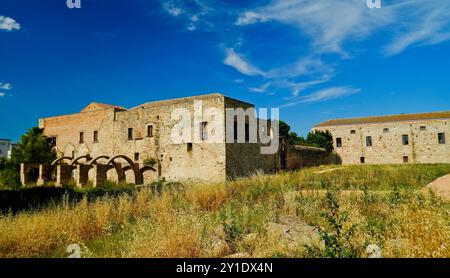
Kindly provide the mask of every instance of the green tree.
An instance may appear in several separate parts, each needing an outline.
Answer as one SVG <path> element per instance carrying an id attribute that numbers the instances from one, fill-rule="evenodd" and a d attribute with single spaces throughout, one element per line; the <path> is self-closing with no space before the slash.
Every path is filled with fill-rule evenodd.
<path id="1" fill-rule="evenodd" d="M 310 132 L 307 137 L 305 142 L 309 145 L 318 147 L 323 148 L 329 151 L 333 151 L 333 138 L 332 134 L 328 131 L 317 131 L 313 132 Z"/>
<path id="2" fill-rule="evenodd" d="M 26 134 L 22 136 L 20 141 L 12 151 L 10 160 L 10 164 L 17 167 L 22 163 L 41 163 L 43 164 L 50 163 L 56 158 L 56 154 L 51 144 L 48 139 L 43 133 L 43 129 L 36 127 L 32 127 L 34 128 L 30 128 Z"/>
<path id="3" fill-rule="evenodd" d="M 56 157 L 56 155 L 51 144 L 43 133 L 43 129 L 39 129 L 38 127 L 33 127 L 24 135 L 22 136 L 20 141 L 12 151 L 10 159 L 0 161 L 0 185 L 7 186 L 16 186 L 20 184 L 20 178 L 19 174 L 20 168 L 20 163 L 51 163 Z"/>

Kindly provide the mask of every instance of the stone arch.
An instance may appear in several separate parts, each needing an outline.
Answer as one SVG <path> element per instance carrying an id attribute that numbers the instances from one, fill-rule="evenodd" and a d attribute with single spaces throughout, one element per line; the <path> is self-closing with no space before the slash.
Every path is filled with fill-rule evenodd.
<path id="1" fill-rule="evenodd" d="M 53 167 L 59 163 L 60 162 L 66 160 L 72 161 L 72 157 L 67 156 L 63 156 L 63 157 L 58 158 L 54 160 L 51 164 L 52 168 Z"/>
<path id="2" fill-rule="evenodd" d="M 140 172 L 143 179 L 143 182 L 148 183 L 157 181 L 159 177 L 158 178 L 158 173 L 156 169 L 150 166 L 145 166 L 140 169 Z"/>
<path id="3" fill-rule="evenodd" d="M 125 160 L 133 171 L 134 176 L 134 180 L 135 184 L 142 184 L 142 175 L 139 169 L 139 165 L 134 163 L 132 159 L 127 156 L 123 155 L 117 155 L 110 158 L 109 159 L 106 164 L 107 166 L 115 162 L 115 160 L 120 158 L 121 159 Z M 130 169 L 126 167 L 125 167 L 128 171 Z M 122 173 L 124 169 L 121 169 Z M 120 175 L 119 171 L 118 174 L 119 175 Z"/>
<path id="4" fill-rule="evenodd" d="M 62 156 L 71 157 L 73 158 L 74 156 L 73 157 L 74 153 L 76 155 L 77 150 L 76 149 L 74 145 L 70 143 L 69 143 L 61 150 Z"/>
<path id="5" fill-rule="evenodd" d="M 70 163 L 71 166 L 74 166 L 79 163 L 77 162 L 82 159 L 86 159 L 86 162 L 92 160 L 92 159 L 88 153 L 87 155 L 79 156 L 72 160 Z"/>
<path id="6" fill-rule="evenodd" d="M 101 159 L 110 159 L 110 157 L 106 155 L 102 155 L 100 156 L 99 156 L 91 160 L 88 164 L 88 165 L 92 165 L 91 166 L 98 163 L 96 162 Z"/>

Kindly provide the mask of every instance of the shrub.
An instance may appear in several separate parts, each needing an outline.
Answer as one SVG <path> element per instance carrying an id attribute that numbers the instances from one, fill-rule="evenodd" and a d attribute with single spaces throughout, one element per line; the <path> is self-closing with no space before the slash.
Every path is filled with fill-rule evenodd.
<path id="1" fill-rule="evenodd" d="M 324 249 L 310 245 L 306 246 L 308 255 L 313 257 L 336 258 L 353 258 L 357 256 L 357 251 L 351 244 L 349 240 L 351 236 L 355 233 L 356 225 L 351 225 L 349 229 L 344 229 L 344 225 L 348 218 L 348 214 L 344 211 L 340 211 L 340 207 L 334 192 L 328 191 L 326 195 L 326 203 L 328 211 L 322 212 L 321 215 L 324 219 L 328 227 L 327 230 L 319 226 L 316 226 L 316 230 L 318 231 L 320 238 L 324 243 Z"/>

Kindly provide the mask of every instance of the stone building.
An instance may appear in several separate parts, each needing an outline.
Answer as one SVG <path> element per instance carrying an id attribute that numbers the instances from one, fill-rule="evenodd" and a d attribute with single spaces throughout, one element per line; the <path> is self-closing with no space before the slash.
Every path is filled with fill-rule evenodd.
<path id="1" fill-rule="evenodd" d="M 12 143 L 10 139 L 0 139 L 0 157 L 6 158 L 10 158 L 12 149 L 12 147 L 13 149 L 15 144 Z"/>
<path id="2" fill-rule="evenodd" d="M 374 164 L 422 163 L 450 163 L 450 111 L 445 112 L 438 112 L 415 114 L 403 114 L 399 115 L 330 120 L 314 126 L 312 130 L 327 130 L 332 133 L 334 140 L 334 146 L 335 150 L 341 157 L 343 164 L 359 164 L 363 163 Z"/>
<path id="3" fill-rule="evenodd" d="M 230 98 L 220 94 L 215 93 L 204 95 L 168 100 L 149 102 L 130 109 L 116 106 L 97 103 L 91 103 L 78 113 L 39 119 L 39 126 L 44 129 L 44 133 L 52 142 L 59 157 L 77 157 L 88 154 L 92 157 L 105 156 L 125 155 L 141 165 L 146 161 L 153 160 L 155 172 L 151 171 L 144 174 L 144 182 L 149 182 L 161 178 L 174 181 L 191 180 L 223 181 L 227 178 L 247 175 L 257 171 L 270 172 L 275 171 L 278 160 L 277 154 L 261 154 L 261 142 L 252 143 L 248 141 L 248 124 L 245 125 L 245 143 L 227 143 L 224 138 L 217 142 L 210 142 L 209 137 L 218 132 L 223 134 L 227 132 L 224 119 L 215 126 L 203 113 L 197 114 L 195 104 L 201 101 L 203 112 L 209 108 L 215 108 L 225 114 L 225 110 L 229 108 L 240 108 L 245 109 L 255 107 L 251 104 Z M 172 112 L 176 109 L 182 109 L 192 112 L 191 120 L 193 131 L 198 130 L 200 135 L 192 134 L 191 141 L 180 143 L 173 143 L 173 129 L 178 122 L 172 118 Z M 115 180 L 114 171 L 108 171 L 108 178 Z M 130 181 L 131 177 L 127 175 L 126 180 Z"/>

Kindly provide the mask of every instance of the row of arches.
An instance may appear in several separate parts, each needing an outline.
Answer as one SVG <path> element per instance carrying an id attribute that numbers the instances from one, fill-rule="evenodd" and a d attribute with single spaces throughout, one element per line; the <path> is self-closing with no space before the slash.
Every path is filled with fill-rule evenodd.
<path id="1" fill-rule="evenodd" d="M 54 181 L 56 186 L 60 186 L 68 184 L 74 178 L 77 186 L 82 187 L 88 184 L 89 177 L 93 177 L 93 186 L 101 186 L 106 182 L 108 171 L 112 170 L 116 172 L 118 183 L 126 182 L 127 172 L 131 173 L 132 182 L 137 185 L 142 184 L 144 172 L 149 171 L 157 172 L 154 168 L 147 166 L 141 167 L 138 163 L 134 163 L 132 159 L 125 155 L 114 155 L 116 156 L 101 155 L 94 158 L 89 155 L 83 155 L 75 158 L 66 156 L 61 157 L 55 160 L 49 165 L 41 165 L 33 164 L 21 165 L 21 176 L 22 184 L 27 184 L 33 181 L 28 178 L 30 172 L 37 171 L 39 173 L 37 181 L 38 184 Z"/>

